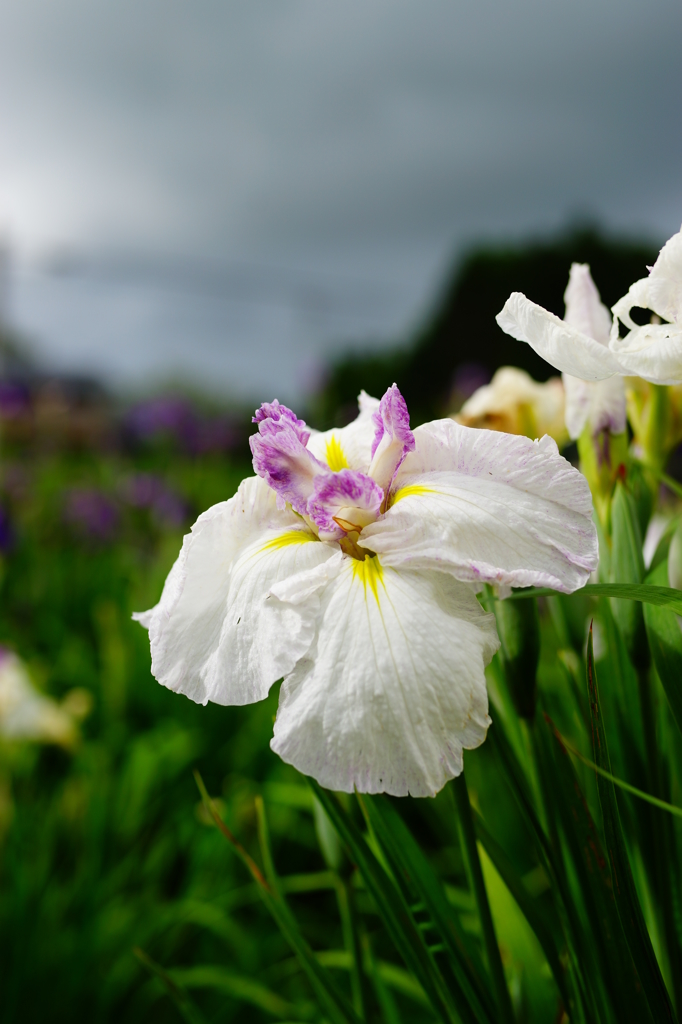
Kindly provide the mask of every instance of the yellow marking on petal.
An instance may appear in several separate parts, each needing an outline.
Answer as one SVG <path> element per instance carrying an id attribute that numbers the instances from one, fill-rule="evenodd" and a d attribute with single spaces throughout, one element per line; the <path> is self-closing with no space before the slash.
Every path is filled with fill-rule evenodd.
<path id="1" fill-rule="evenodd" d="M 348 468 L 348 462 L 337 435 L 334 432 L 326 443 L 326 460 L 331 470 L 335 472 Z"/>
<path id="2" fill-rule="evenodd" d="M 398 489 L 395 493 L 391 501 L 391 505 L 395 505 L 396 503 L 404 498 L 411 496 L 418 496 L 428 494 L 436 493 L 433 489 L 420 485 L 407 485 L 404 487 Z"/>
<path id="3" fill-rule="evenodd" d="M 383 587 L 383 571 L 377 555 L 366 557 L 363 561 L 354 560 L 353 565 L 353 577 L 362 583 L 365 593 L 366 599 L 368 586 L 378 604 L 379 600 L 378 587 L 380 583 Z"/>
<path id="4" fill-rule="evenodd" d="M 280 549 L 295 544 L 302 544 L 318 539 L 306 531 L 292 529 L 281 534 L 265 544 L 260 550 L 263 551 Z"/>

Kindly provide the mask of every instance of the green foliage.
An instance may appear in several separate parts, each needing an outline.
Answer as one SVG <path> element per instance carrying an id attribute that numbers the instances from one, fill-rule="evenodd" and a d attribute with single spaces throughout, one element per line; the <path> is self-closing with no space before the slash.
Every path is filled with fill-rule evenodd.
<path id="1" fill-rule="evenodd" d="M 210 455 L 190 459 L 161 450 L 130 455 L 47 454 L 4 462 L 4 497 L 17 536 L 3 563 L 0 637 L 26 660 L 36 685 L 60 700 L 76 685 L 89 691 L 95 703 L 77 750 L 3 744 L 0 755 L 0 1022 L 56 1021 L 325 1022 L 336 1024 L 512 1024 L 676 1021 L 682 996 L 680 863 L 682 822 L 664 807 L 682 805 L 680 592 L 670 586 L 667 531 L 645 579 L 641 550 L 642 501 L 617 484 L 609 518 L 610 579 L 569 597 L 533 589 L 494 604 L 504 647 L 489 668 L 492 726 L 486 744 L 465 754 L 466 773 L 431 801 L 331 794 L 282 763 L 268 748 L 278 693 L 250 708 L 201 707 L 161 688 L 150 675 L 148 637 L 129 615 L 154 603 L 194 513 L 231 494 L 248 467 Z M 185 503 L 185 523 L 169 523 L 124 500 L 127 479 L 139 472 L 155 475 Z M 69 493 L 94 487 L 116 508 L 115 527 L 103 535 L 64 515 Z M 639 798 L 635 790 L 655 797 L 656 807 Z"/>

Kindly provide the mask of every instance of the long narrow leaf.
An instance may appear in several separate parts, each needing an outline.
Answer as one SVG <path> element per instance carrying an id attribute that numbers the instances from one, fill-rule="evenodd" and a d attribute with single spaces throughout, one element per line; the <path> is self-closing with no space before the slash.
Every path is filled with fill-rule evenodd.
<path id="1" fill-rule="evenodd" d="M 351 819 L 342 809 L 336 797 L 318 785 L 313 779 L 309 779 L 309 784 L 348 848 L 352 859 L 361 873 L 367 889 L 373 898 L 392 941 L 408 967 L 422 986 L 434 1010 L 444 1022 L 459 1022 L 460 1017 L 451 995 L 399 889 L 384 869 Z"/>
<path id="2" fill-rule="evenodd" d="M 182 985 L 174 979 L 142 949 L 136 947 L 132 950 L 136 957 L 152 976 L 157 977 L 162 983 L 175 1004 L 179 1012 L 187 1024 L 206 1024 L 205 1018 L 193 1002 Z"/>
<path id="3" fill-rule="evenodd" d="M 481 815 L 474 811 L 475 826 L 479 840 L 539 941 L 566 1007 L 570 1007 L 570 997 L 566 982 L 565 971 L 561 964 L 559 951 L 550 928 L 536 900 L 532 897 L 503 850 L 489 832 Z"/>
<path id="4" fill-rule="evenodd" d="M 666 608 L 646 607 L 644 613 L 645 623 L 653 660 L 678 729 L 682 732 L 682 634 L 675 613 Z M 668 570 L 666 562 L 662 562 L 648 578 L 656 583 L 668 582 Z"/>
<path id="5" fill-rule="evenodd" d="M 545 715 L 547 722 L 557 741 L 553 751 L 552 764 L 557 797 L 557 805 L 569 854 L 580 888 L 583 906 L 593 934 L 605 990 L 619 1022 L 631 1021 L 635 1024 L 654 1023 L 626 940 L 616 905 L 611 874 L 598 833 L 568 755 L 551 720 Z"/>
<path id="6" fill-rule="evenodd" d="M 259 888 L 262 898 L 307 975 L 320 1005 L 335 1024 L 362 1024 L 344 995 L 338 989 L 328 972 L 319 962 L 301 934 L 297 924 L 280 894 L 268 883 L 260 869 L 222 820 L 207 792 L 201 776 L 195 770 L 194 775 L 206 809 L 220 831 L 233 848 L 247 868 Z"/>
<path id="7" fill-rule="evenodd" d="M 452 969 L 459 989 L 459 997 L 464 1003 L 462 1017 L 477 1024 L 488 1021 L 494 1024 L 496 1019 L 494 1005 L 483 983 L 483 966 L 471 945 L 453 908 L 446 897 L 443 887 L 411 833 L 393 805 L 384 797 L 359 797 L 359 801 L 366 817 L 371 824 L 386 853 L 394 863 L 395 868 L 416 891 L 423 902 L 434 928 L 450 956 Z"/>
<path id="8" fill-rule="evenodd" d="M 563 745 L 569 753 L 578 758 L 581 762 L 614 785 L 648 803 L 675 816 L 682 817 L 682 808 L 659 799 L 641 790 L 618 778 L 585 756 L 579 751 L 570 745 L 562 735 L 556 731 Z"/>
<path id="9" fill-rule="evenodd" d="M 592 738 L 594 757 L 601 771 L 597 779 L 607 850 L 611 867 L 615 900 L 625 935 L 654 1020 L 658 1022 L 674 1022 L 676 1018 L 648 933 L 634 883 L 621 825 L 615 789 L 613 783 L 604 777 L 604 773 L 610 773 L 610 761 L 605 731 L 600 708 L 598 684 L 594 662 L 592 626 L 590 626 L 587 653 L 587 679 L 592 725 Z"/>
<path id="10" fill-rule="evenodd" d="M 171 980 L 185 989 L 213 988 L 223 992 L 236 1000 L 256 1006 L 268 1013 L 283 1020 L 289 1020 L 301 1013 L 296 1007 L 255 979 L 226 970 L 222 965 L 200 965 L 187 968 L 173 968 L 167 972 Z"/>
<path id="11" fill-rule="evenodd" d="M 666 607 L 678 614 L 682 614 L 682 592 L 671 587 L 651 584 L 602 583 L 598 584 L 588 584 L 574 593 L 592 597 L 606 596 L 611 598 L 641 602 L 661 607 Z M 519 600 L 541 596 L 556 596 L 556 591 L 550 588 L 528 588 L 521 591 L 514 591 L 505 600 Z M 573 595 L 564 595 L 569 597 Z"/>

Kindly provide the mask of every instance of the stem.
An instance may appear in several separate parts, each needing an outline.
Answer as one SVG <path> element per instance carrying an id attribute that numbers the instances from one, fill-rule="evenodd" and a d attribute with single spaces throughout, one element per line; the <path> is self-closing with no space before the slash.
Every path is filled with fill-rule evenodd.
<path id="1" fill-rule="evenodd" d="M 492 976 L 500 1018 L 500 1024 L 514 1024 L 514 1015 L 491 913 L 477 846 L 472 813 L 464 771 L 453 780 L 454 796 L 458 813 L 458 826 L 462 851 L 469 881 L 477 903 L 487 955 L 488 963 Z"/>

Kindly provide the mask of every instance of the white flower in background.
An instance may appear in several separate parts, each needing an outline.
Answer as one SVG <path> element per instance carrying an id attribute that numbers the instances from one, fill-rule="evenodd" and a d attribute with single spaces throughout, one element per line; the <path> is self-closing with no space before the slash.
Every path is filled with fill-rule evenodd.
<path id="1" fill-rule="evenodd" d="M 625 391 L 622 375 L 626 372 L 609 347 L 612 320 L 608 310 L 601 302 L 588 265 L 573 263 L 565 296 L 565 316 L 563 320 L 528 299 L 521 293 L 513 293 L 496 319 L 502 329 L 516 339 L 527 342 L 544 359 L 562 372 L 565 391 L 565 421 L 570 437 L 576 440 L 588 423 L 593 436 L 605 430 L 615 434 L 624 433 L 626 425 Z"/>
<path id="2" fill-rule="evenodd" d="M 259 431 L 250 439 L 256 476 L 243 481 L 236 495 L 199 516 L 167 580 L 158 606 L 135 617 L 149 630 L 153 673 L 162 684 L 199 702 L 241 705 L 264 699 L 273 683 L 283 677 L 272 748 L 288 762 L 332 790 L 432 795 L 462 770 L 462 751 L 482 744 L 489 724 L 484 668 L 499 646 L 493 616 L 484 612 L 474 593 L 483 584 L 546 585 L 568 593 L 583 585 L 598 562 L 590 492 L 583 476 L 559 455 L 555 442 L 469 429 L 445 418 L 411 430 L 405 401 L 394 384 L 379 402 L 362 394 L 358 419 L 343 429 L 315 433 L 279 402 L 263 405 L 254 418 Z"/>
<path id="3" fill-rule="evenodd" d="M 613 306 L 614 321 L 610 341 L 610 349 L 628 374 L 639 376 L 652 383 L 665 384 L 682 384 L 682 230 L 666 242 L 648 276 L 635 282 L 624 297 Z M 637 325 L 630 316 L 633 307 L 640 307 L 653 312 L 652 322 L 643 326 Z M 625 337 L 619 339 L 619 320 L 630 330 Z"/>
<path id="4" fill-rule="evenodd" d="M 555 377 L 544 383 L 537 382 L 526 372 L 515 367 L 503 367 L 497 370 L 490 383 L 477 389 L 465 403 L 455 417 L 456 421 L 470 427 L 490 429 L 537 438 L 549 433 L 560 446 L 566 439 L 566 431 L 564 423 L 564 390 L 561 380 Z"/>
<path id="5" fill-rule="evenodd" d="M 69 747 L 76 742 L 79 733 L 74 719 L 83 715 L 70 714 L 68 710 L 50 698 L 39 693 L 32 684 L 24 663 L 12 652 L 0 646 L 0 737 L 9 740 L 28 740 L 46 743 L 53 743 Z"/>

